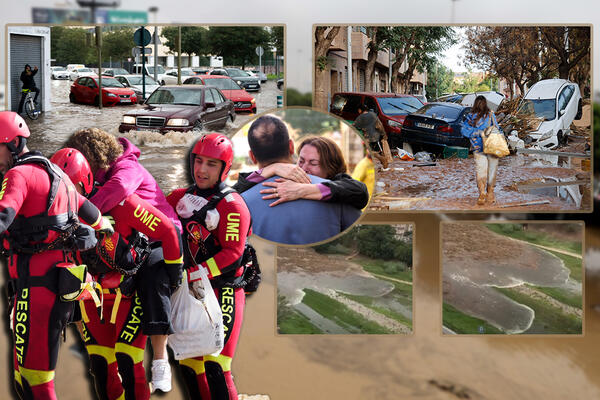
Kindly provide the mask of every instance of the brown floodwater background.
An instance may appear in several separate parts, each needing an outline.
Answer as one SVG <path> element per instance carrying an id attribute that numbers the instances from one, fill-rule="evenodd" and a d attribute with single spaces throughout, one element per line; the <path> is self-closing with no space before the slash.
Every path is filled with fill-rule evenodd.
<path id="1" fill-rule="evenodd" d="M 271 399 L 299 400 L 312 399 L 458 399 L 600 399 L 600 314 L 592 308 L 594 304 L 600 304 L 600 230 L 587 228 L 585 241 L 588 250 L 585 293 L 584 335 L 575 337 L 559 336 L 547 337 L 533 336 L 441 336 L 441 322 L 439 222 L 446 217 L 433 214 L 367 215 L 361 222 L 415 223 L 414 316 L 414 333 L 410 335 L 276 335 L 276 306 L 275 247 L 258 239 L 252 240 L 258 249 L 264 278 L 259 291 L 248 299 L 242 332 L 232 369 L 240 394 L 268 394 Z M 68 330 L 67 342 L 61 347 L 56 377 L 56 388 L 60 399 L 73 400 L 92 398 L 84 362 L 68 351 L 75 338 L 73 332 Z M 0 348 L 7 368 L 0 375 L 0 399 L 11 399 L 10 342 L 4 317 L 4 334 L 0 335 Z M 174 390 L 161 399 L 182 399 L 181 390 L 174 384 Z"/>

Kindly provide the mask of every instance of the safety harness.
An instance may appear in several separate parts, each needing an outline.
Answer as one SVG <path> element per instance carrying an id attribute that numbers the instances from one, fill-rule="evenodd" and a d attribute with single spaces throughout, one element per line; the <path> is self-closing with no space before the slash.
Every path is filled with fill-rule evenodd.
<path id="1" fill-rule="evenodd" d="M 90 295 L 97 305 L 101 304 L 95 292 L 95 284 L 90 278 L 85 265 L 78 265 L 68 262 L 62 262 L 49 269 L 44 276 L 30 276 L 28 267 L 29 261 L 33 255 L 52 250 L 70 251 L 89 246 L 91 240 L 95 241 L 95 236 L 92 229 L 79 224 L 79 219 L 71 204 L 69 193 L 70 189 L 65 181 L 61 170 L 38 152 L 30 152 L 17 159 L 15 166 L 30 164 L 40 165 L 48 174 L 51 185 L 45 209 L 42 213 L 31 217 L 17 216 L 3 236 L 8 244 L 8 257 L 17 254 L 17 279 L 9 280 L 7 289 L 10 302 L 15 294 L 24 287 L 45 287 L 58 295 L 62 301 L 75 301 Z M 67 211 L 57 215 L 48 215 L 55 200 L 61 183 L 65 185 L 67 192 Z M 48 238 L 49 231 L 57 232 L 57 237 L 49 242 L 42 242 Z"/>
<path id="2" fill-rule="evenodd" d="M 211 287 L 216 288 L 230 287 L 237 288 L 244 288 L 247 295 L 256 291 L 261 280 L 261 273 L 257 258 L 255 249 L 248 243 L 246 242 L 243 255 L 231 265 L 243 266 L 243 273 L 239 276 L 234 276 L 237 268 L 211 279 Z M 201 209 L 194 211 L 191 217 L 180 220 L 186 230 L 191 222 L 200 223 L 206 230 L 205 221 L 208 211 L 215 209 L 221 200 L 231 193 L 237 193 L 234 189 L 230 188 L 221 182 L 216 192 Z M 213 256 L 222 249 L 216 238 L 211 234 L 204 240 L 195 238 L 194 242 L 199 246 L 200 255 L 186 264 L 191 265 L 205 261 Z M 184 192 L 187 194 L 195 194 L 194 185 Z M 188 237 L 192 236 L 188 230 Z"/>
<path id="3" fill-rule="evenodd" d="M 18 159 L 15 165 L 36 164 L 44 168 L 49 175 L 51 186 L 45 211 L 37 215 L 29 217 L 17 216 L 8 229 L 8 234 L 6 238 L 9 244 L 9 252 L 28 254 L 36 254 L 51 250 L 72 250 L 76 248 L 73 234 L 79 225 L 79 220 L 71 204 L 70 198 L 67 194 L 67 211 L 57 215 L 49 215 L 49 211 L 56 198 L 61 182 L 69 190 L 61 170 L 47 159 L 37 152 L 30 152 Z M 50 242 L 43 242 L 48 236 L 49 231 L 53 231 L 58 234 L 56 238 Z"/>

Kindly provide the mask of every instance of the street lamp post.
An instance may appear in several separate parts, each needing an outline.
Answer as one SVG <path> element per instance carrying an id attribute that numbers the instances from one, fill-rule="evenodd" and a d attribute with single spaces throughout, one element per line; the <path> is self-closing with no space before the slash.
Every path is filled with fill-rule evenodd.
<path id="1" fill-rule="evenodd" d="M 153 14 L 153 18 L 155 26 L 154 27 L 154 36 L 153 40 L 154 44 L 154 72 L 153 77 L 156 82 L 158 81 L 157 76 L 157 68 L 158 48 L 157 50 L 158 44 L 158 32 L 157 17 L 158 7 L 154 6 L 153 6 L 149 8 L 149 12 Z"/>

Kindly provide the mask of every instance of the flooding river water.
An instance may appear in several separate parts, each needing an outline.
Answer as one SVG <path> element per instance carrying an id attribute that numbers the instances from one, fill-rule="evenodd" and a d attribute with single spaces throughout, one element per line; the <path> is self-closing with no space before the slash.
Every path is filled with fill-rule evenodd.
<path id="1" fill-rule="evenodd" d="M 35 121 L 27 121 L 32 133 L 29 143 L 30 149 L 41 151 L 44 155 L 49 156 L 59 149 L 71 134 L 78 129 L 86 127 L 96 127 L 118 136 L 125 136 L 140 148 L 142 154 L 140 161 L 156 179 L 159 185 L 166 193 L 187 183 L 187 171 L 184 171 L 184 159 L 191 144 L 205 132 L 198 131 L 184 132 L 171 132 L 164 135 L 154 132 L 133 132 L 122 135 L 118 133 L 118 127 L 122 119 L 122 115 L 134 108 L 141 108 L 143 105 L 129 105 L 105 107 L 101 110 L 94 106 L 69 103 L 70 80 L 51 80 L 51 110 L 44 113 Z M 257 114 L 277 107 L 277 96 L 284 93 L 276 87 L 275 81 L 269 81 L 262 85 L 261 92 L 252 94 L 256 98 Z M 221 132 L 231 137 L 247 122 L 254 117 L 254 114 L 238 114 L 234 123 L 229 123 Z"/>

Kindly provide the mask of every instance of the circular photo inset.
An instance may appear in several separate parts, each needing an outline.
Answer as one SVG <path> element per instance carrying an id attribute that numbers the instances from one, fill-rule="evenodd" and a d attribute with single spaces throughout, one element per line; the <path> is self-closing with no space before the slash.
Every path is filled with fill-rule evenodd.
<path id="1" fill-rule="evenodd" d="M 233 136 L 234 161 L 230 175 L 234 187 L 244 199 L 252 217 L 252 230 L 255 235 L 278 244 L 305 245 L 320 242 L 338 235 L 356 222 L 367 205 L 375 181 L 373 163 L 359 135 L 344 121 L 334 116 L 305 107 L 289 107 L 261 115 L 244 126 Z"/>

